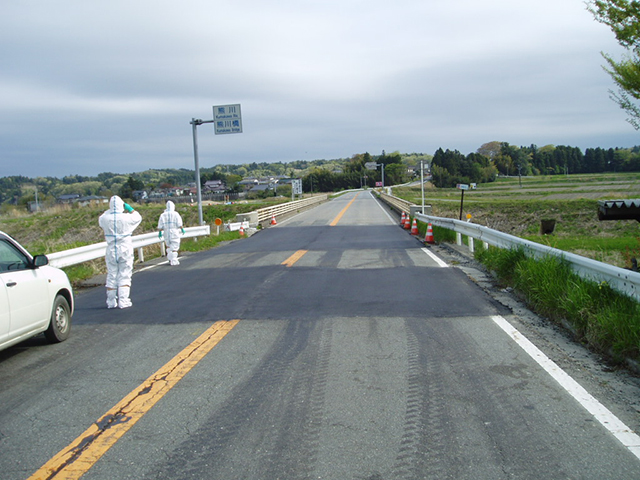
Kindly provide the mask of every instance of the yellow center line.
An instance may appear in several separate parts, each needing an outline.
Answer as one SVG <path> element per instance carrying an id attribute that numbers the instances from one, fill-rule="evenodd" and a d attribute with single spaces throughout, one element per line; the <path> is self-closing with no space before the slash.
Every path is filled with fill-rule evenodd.
<path id="1" fill-rule="evenodd" d="M 355 200 L 359 194 L 358 192 L 353 198 L 345 207 L 336 217 L 330 224 L 330 226 L 335 226 L 340 220 L 347 210 L 352 204 Z"/>
<path id="2" fill-rule="evenodd" d="M 283 262 L 280 264 L 289 267 L 293 266 L 299 259 L 309 251 L 307 250 L 300 250 L 296 252 Z"/>
<path id="3" fill-rule="evenodd" d="M 125 397 L 69 445 L 52 458 L 27 480 L 63 479 L 68 480 L 80 478 L 146 413 L 201 360 L 216 345 L 235 327 L 239 320 L 217 321 L 181 352 Z"/>

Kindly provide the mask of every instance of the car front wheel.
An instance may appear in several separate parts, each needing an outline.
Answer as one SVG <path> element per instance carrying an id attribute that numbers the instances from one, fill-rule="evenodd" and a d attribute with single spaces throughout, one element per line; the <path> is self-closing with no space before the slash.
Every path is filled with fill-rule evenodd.
<path id="1" fill-rule="evenodd" d="M 70 307 L 67 301 L 62 295 L 58 295 L 55 300 L 53 307 L 50 323 L 48 329 L 45 331 L 45 335 L 48 340 L 55 343 L 61 342 L 67 339 L 70 333 L 71 321 Z"/>

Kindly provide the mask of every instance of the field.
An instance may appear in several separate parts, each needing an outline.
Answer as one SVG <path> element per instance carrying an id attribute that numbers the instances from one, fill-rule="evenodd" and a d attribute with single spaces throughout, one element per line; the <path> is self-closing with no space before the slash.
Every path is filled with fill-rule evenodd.
<path id="1" fill-rule="evenodd" d="M 467 214 L 471 214 L 471 221 L 510 234 L 617 266 L 627 268 L 631 266 L 631 258 L 640 257 L 640 223 L 634 220 L 598 221 L 598 200 L 627 199 L 640 198 L 640 173 L 612 174 L 498 178 L 496 182 L 478 185 L 477 189 L 465 191 L 462 217 L 465 221 Z M 432 205 L 432 214 L 439 217 L 460 218 L 461 191 L 456 189 L 438 189 L 428 184 L 425 190 L 425 205 Z M 393 195 L 421 205 L 421 188 L 417 187 L 393 188 Z M 555 229 L 551 235 L 541 235 L 541 220 L 555 219 Z"/>

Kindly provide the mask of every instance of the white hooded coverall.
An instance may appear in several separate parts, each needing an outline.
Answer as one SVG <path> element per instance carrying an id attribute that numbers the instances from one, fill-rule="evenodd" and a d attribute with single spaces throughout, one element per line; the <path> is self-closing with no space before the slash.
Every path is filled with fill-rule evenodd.
<path id="1" fill-rule="evenodd" d="M 160 215 L 158 223 L 158 230 L 163 231 L 164 240 L 167 248 L 167 258 L 171 265 L 179 265 L 178 257 L 178 253 L 180 246 L 181 238 L 180 236 L 183 223 L 181 216 L 175 209 L 175 204 L 171 201 L 166 201 L 166 210 Z"/>
<path id="2" fill-rule="evenodd" d="M 121 309 L 131 306 L 131 301 L 129 297 L 134 256 L 131 237 L 132 233 L 141 222 L 142 218 L 139 212 L 125 213 L 123 200 L 116 195 L 110 198 L 110 208 L 99 217 L 99 225 L 103 229 L 107 245 L 105 253 L 105 260 L 107 268 L 106 286 L 107 290 L 107 307 L 113 308 L 119 305 Z M 118 302 L 115 297 L 115 289 L 117 290 Z"/>

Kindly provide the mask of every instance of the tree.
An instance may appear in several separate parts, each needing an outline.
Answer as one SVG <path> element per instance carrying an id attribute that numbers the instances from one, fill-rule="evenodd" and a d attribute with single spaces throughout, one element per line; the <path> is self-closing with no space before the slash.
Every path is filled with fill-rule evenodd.
<path id="1" fill-rule="evenodd" d="M 144 184 L 142 181 L 135 179 L 131 176 L 129 176 L 127 182 L 120 188 L 119 193 L 122 198 L 131 199 L 132 197 L 132 193 L 137 190 L 144 190 Z"/>
<path id="2" fill-rule="evenodd" d="M 610 27 L 614 33 L 619 44 L 629 51 L 629 55 L 625 58 L 618 62 L 605 53 L 602 54 L 610 68 L 605 68 L 619 88 L 618 93 L 610 91 L 610 95 L 629 116 L 627 120 L 636 130 L 640 129 L 640 108 L 636 102 L 640 100 L 640 2 L 636 0 L 593 0 L 588 4 L 588 8 L 597 21 Z"/>
<path id="3" fill-rule="evenodd" d="M 502 144 L 505 142 L 491 141 L 493 142 L 488 142 L 483 144 L 477 149 L 477 153 L 483 155 L 489 159 L 492 160 L 501 153 Z"/>

